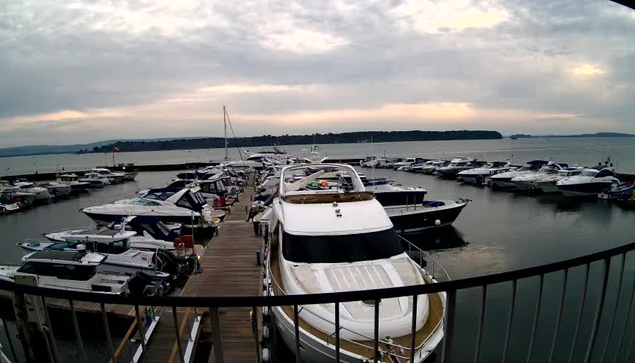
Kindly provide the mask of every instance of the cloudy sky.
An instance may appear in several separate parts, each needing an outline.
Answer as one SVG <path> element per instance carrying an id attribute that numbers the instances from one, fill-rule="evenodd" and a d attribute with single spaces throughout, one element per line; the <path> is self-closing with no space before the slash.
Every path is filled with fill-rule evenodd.
<path id="1" fill-rule="evenodd" d="M 222 135 L 222 105 L 227 105 L 237 136 L 368 130 L 403 130 L 494 129 L 506 134 L 521 132 L 538 134 L 610 131 L 635 132 L 635 11 L 605 0 L 470 1 L 466 0 L 434 1 L 398 0 L 370 1 L 220 1 L 174 0 L 123 1 L 83 0 L 77 1 L 5 0 L 0 11 L 0 147 L 40 144 L 82 143 L 117 138 L 147 138 Z"/>

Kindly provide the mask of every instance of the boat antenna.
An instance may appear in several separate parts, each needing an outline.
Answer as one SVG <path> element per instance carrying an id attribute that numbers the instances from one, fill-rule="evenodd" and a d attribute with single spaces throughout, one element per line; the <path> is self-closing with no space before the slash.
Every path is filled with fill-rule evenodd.
<path id="1" fill-rule="evenodd" d="M 224 128 L 224 134 L 225 142 L 224 140 L 225 152 L 225 162 L 229 161 L 228 160 L 228 149 L 227 130 L 227 116 L 226 107 L 224 104 L 223 108 Z"/>

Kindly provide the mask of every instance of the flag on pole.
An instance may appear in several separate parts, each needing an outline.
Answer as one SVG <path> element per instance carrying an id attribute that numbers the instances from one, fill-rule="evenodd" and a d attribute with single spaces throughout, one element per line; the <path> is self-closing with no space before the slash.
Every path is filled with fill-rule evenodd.
<path id="1" fill-rule="evenodd" d="M 118 147 L 114 147 L 113 150 L 113 151 L 118 152 L 119 152 L 119 148 Z"/>

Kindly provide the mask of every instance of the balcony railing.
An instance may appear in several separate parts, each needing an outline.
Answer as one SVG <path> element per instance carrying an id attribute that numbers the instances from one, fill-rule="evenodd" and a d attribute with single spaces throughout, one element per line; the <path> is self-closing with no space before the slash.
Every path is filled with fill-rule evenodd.
<path id="1" fill-rule="evenodd" d="M 635 243 L 563 261 L 518 270 L 457 280 L 448 281 L 446 272 L 431 256 L 415 248 L 407 242 L 409 254 L 428 270 L 437 283 L 385 289 L 304 295 L 296 295 L 217 297 L 134 297 L 66 291 L 0 282 L 0 290 L 12 293 L 19 298 L 61 299 L 68 301 L 80 359 L 86 361 L 85 349 L 74 306 L 81 301 L 97 303 L 102 316 L 100 329 L 105 331 L 105 344 L 112 362 L 124 361 L 117 356 L 106 310 L 106 304 L 133 305 L 138 328 L 136 340 L 141 358 L 147 354 L 146 329 L 139 307 L 172 309 L 174 321 L 174 336 L 180 338 L 177 308 L 192 308 L 209 312 L 211 322 L 216 363 L 224 361 L 218 308 L 252 308 L 257 320 L 259 310 L 279 306 L 291 306 L 296 313 L 305 305 L 322 304 L 334 304 L 337 318 L 340 303 L 367 300 L 373 301 L 401 297 L 412 297 L 443 292 L 447 295 L 443 343 L 438 349 L 441 362 L 453 362 L 457 353 L 461 362 L 471 353 L 471 360 L 478 363 L 483 357 L 484 330 L 488 322 L 488 293 L 505 289 L 504 298 L 509 301 L 508 310 L 495 312 L 499 323 L 495 329 L 501 333 L 496 339 L 496 359 L 487 361 L 514 362 L 525 351 L 525 362 L 539 361 L 553 362 L 556 355 L 564 357 L 556 361 L 594 361 L 631 362 L 635 331 L 630 323 L 633 300 L 635 293 L 632 274 L 635 268 L 629 265 Z M 528 339 L 519 344 L 511 344 L 513 332 L 521 322 L 517 316 L 528 310 L 524 301 L 523 310 L 519 310 L 519 284 L 526 281 L 536 281 L 537 298 L 531 307 L 530 318 L 523 322 L 523 331 Z M 375 303 L 375 362 L 389 359 L 389 355 L 379 350 L 378 321 L 380 303 Z M 457 318 L 457 311 L 475 307 L 479 310 L 475 329 L 466 321 Z M 549 336 L 538 336 L 538 330 L 545 331 L 539 322 L 545 313 L 551 314 L 553 326 Z M 52 361 L 56 360 L 56 328 L 52 327 L 47 336 Z M 15 346 L 20 341 L 10 338 L 2 351 L 15 362 Z M 562 281 L 556 286 L 548 284 L 549 291 L 558 291 L 556 297 L 545 298 L 545 281 L 554 279 L 554 275 Z M 178 357 L 183 363 L 193 356 L 191 352 L 187 355 L 179 342 Z M 475 289 L 480 290 L 480 299 L 458 299 L 457 295 L 465 293 L 472 297 Z M 301 359 L 299 328 L 295 328 L 297 360 Z M 340 356 L 339 333 L 333 339 L 336 346 L 334 360 Z M 50 321 L 49 309 L 44 301 L 43 307 L 45 318 Z M 539 339 L 543 358 L 537 359 L 537 343 Z M 253 339 L 255 347 L 243 347 L 260 351 L 258 339 Z M 3 333 L 11 337 L 3 317 Z M 335 318 L 335 332 L 340 330 L 339 319 Z M 456 344 L 457 335 L 462 337 L 461 345 Z M 466 341 L 475 342 L 468 350 Z M 565 326 L 571 334 L 562 334 Z M 259 336 L 255 325 L 255 337 Z"/>

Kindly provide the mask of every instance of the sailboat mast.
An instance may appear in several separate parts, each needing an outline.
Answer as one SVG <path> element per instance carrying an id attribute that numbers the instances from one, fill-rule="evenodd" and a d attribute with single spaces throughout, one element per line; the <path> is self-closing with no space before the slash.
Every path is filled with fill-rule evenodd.
<path id="1" fill-rule="evenodd" d="M 225 161 L 228 161 L 228 148 L 227 131 L 227 127 L 226 110 L 226 106 L 223 106 L 224 125 L 224 129 L 225 145 Z"/>

